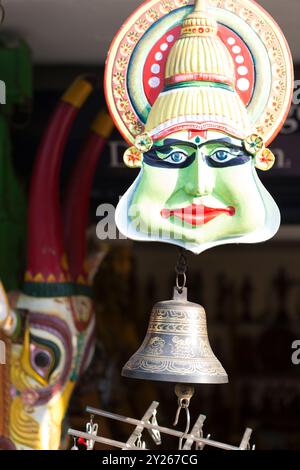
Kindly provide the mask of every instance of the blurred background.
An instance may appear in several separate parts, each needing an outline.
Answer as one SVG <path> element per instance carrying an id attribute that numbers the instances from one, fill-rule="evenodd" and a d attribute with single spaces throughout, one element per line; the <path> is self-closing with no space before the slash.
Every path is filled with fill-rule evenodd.
<path id="1" fill-rule="evenodd" d="M 258 449 L 300 449 L 300 367 L 292 364 L 292 342 L 300 338 L 300 159 L 300 106 L 294 103 L 281 133 L 272 145 L 277 161 L 276 168 L 260 177 L 279 205 L 282 215 L 282 227 L 275 239 L 261 245 L 220 247 L 199 256 L 189 255 L 188 286 L 190 300 L 203 305 L 207 313 L 209 337 L 213 350 L 224 366 L 230 378 L 230 385 L 197 386 L 191 409 L 194 421 L 200 412 L 208 416 L 203 429 L 215 439 L 238 445 L 246 426 L 254 428 L 254 440 Z M 3 112 L 9 124 L 10 133 L 12 173 L 20 184 L 25 197 L 19 204 L 17 218 L 26 223 L 26 198 L 37 148 L 43 131 L 60 96 L 78 74 L 97 76 L 97 89 L 77 120 L 70 137 L 64 160 L 61 187 L 62 195 L 69 174 L 92 119 L 100 108 L 105 106 L 103 91 L 104 62 L 111 40 L 123 22 L 142 1 L 135 0 L 8 0 L 2 2 L 6 13 L 0 36 L 0 79 L 7 83 L 7 103 Z M 121 378 L 121 368 L 139 346 L 146 332 L 150 313 L 155 302 L 170 299 L 175 281 L 174 269 L 178 255 L 177 248 L 166 245 L 119 240 L 114 242 L 103 241 L 100 248 L 106 255 L 95 279 L 94 294 L 97 317 L 97 347 L 93 362 L 74 395 L 65 426 L 83 430 L 89 417 L 84 411 L 87 404 L 140 419 L 153 399 L 160 402 L 158 420 L 161 425 L 172 426 L 178 404 L 171 384 L 136 381 Z M 122 161 L 125 145 L 120 135 L 115 131 L 99 162 L 91 198 L 90 225 L 93 233 L 99 220 L 95 211 L 101 203 L 115 204 L 134 179 L 137 173 L 124 168 Z M 284 31 L 294 56 L 296 79 L 300 79 L 299 0 L 260 0 L 260 4 L 268 10 Z M 128 438 L 132 428 L 100 419 L 100 434 L 123 441 Z M 25 233 L 20 222 L 20 248 L 16 255 L 19 260 L 24 258 Z M 11 70 L 12 56 L 21 64 L 18 79 Z M 7 273 L 7 289 L 15 288 L 19 282 Z M 184 421 L 178 427 L 184 430 Z"/>

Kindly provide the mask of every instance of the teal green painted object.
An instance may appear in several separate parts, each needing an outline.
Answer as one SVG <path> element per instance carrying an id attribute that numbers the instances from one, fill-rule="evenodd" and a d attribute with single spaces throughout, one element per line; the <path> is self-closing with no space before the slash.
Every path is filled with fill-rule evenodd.
<path id="1" fill-rule="evenodd" d="M 5 112 L 6 114 L 10 114 L 14 106 L 22 107 L 26 108 L 31 101 L 33 93 L 33 80 L 32 71 L 31 52 L 27 44 L 22 40 L 14 38 L 13 39 L 0 36 L 0 80 L 6 85 L 6 105 L 1 107 L 1 112 Z"/>
<path id="2" fill-rule="evenodd" d="M 11 146 L 8 125 L 4 116 L 0 114 L 0 277 L 6 290 L 11 291 L 19 288 L 22 277 L 24 265 L 24 258 L 26 234 L 26 200 L 24 192 L 15 174 L 11 159 Z"/>
<path id="3" fill-rule="evenodd" d="M 29 110 L 33 92 L 32 67 L 30 50 L 24 41 L 14 38 L 0 37 L 0 84 L 5 84 L 5 104 L 0 104 L 0 278 L 7 291 L 19 289 L 23 276 L 25 260 L 26 235 L 27 231 L 26 222 L 27 217 L 26 196 L 17 177 L 12 163 L 10 131 L 8 119 L 14 120 L 15 113 L 25 113 Z"/>

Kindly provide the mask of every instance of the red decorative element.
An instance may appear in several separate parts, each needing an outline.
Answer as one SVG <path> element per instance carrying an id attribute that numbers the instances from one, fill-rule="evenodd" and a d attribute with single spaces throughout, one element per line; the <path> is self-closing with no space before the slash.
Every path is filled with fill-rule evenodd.
<path id="1" fill-rule="evenodd" d="M 65 102 L 61 101 L 58 105 L 50 121 L 39 148 L 33 174 L 30 194 L 29 211 L 28 250 L 28 270 L 32 276 L 40 275 L 46 282 L 49 276 L 54 276 L 57 280 L 67 278 L 67 271 L 61 266 L 64 252 L 63 246 L 59 194 L 59 177 L 63 153 L 71 127 L 77 115 L 79 109 Z"/>
<path id="2" fill-rule="evenodd" d="M 227 77 L 220 75 L 208 73 L 191 73 L 189 74 L 183 74 L 174 76 L 169 78 L 170 79 L 165 80 L 165 85 L 169 85 L 190 81 L 208 81 L 212 82 L 225 84 L 234 87 L 235 84 L 231 81 L 229 81 Z"/>
<path id="3" fill-rule="evenodd" d="M 165 86 L 165 69 L 168 56 L 171 48 L 180 36 L 181 32 L 181 25 L 167 32 L 154 46 L 146 59 L 143 74 L 143 83 L 145 94 L 151 107 Z M 247 106 L 251 100 L 254 91 L 255 79 L 255 68 L 252 56 L 247 46 L 240 37 L 230 29 L 220 24 L 218 30 L 218 35 L 226 46 L 232 57 L 235 64 L 236 76 L 236 83 L 229 85 L 236 86 L 239 78 L 246 78 L 249 82 L 249 88 L 246 90 L 240 90 L 236 87 L 237 91 L 245 105 Z M 159 80 L 160 84 L 155 87 L 151 86 L 151 81 L 155 76 Z M 157 63 L 160 67 L 159 73 L 152 73 L 152 66 Z M 219 82 L 218 77 L 210 76 L 212 82 Z M 241 66 L 244 67 L 243 73 L 247 70 L 246 74 L 240 75 L 239 72 Z M 163 51 L 160 47 L 164 44 L 168 44 L 167 50 Z M 233 49 L 236 46 L 240 48 L 240 53 L 235 53 Z M 243 57 L 243 62 L 239 63 L 236 60 L 238 56 Z M 162 54 L 162 59 L 157 61 L 156 54 Z M 233 39 L 234 43 L 230 45 L 228 42 L 229 37 Z M 167 42 L 170 36 L 174 37 L 173 42 Z M 206 80 L 201 74 L 200 79 Z M 172 77 L 172 80 L 177 78 Z M 178 83 L 176 81 L 172 83 Z M 227 83 L 227 81 L 221 83 Z"/>
<path id="4" fill-rule="evenodd" d="M 74 296 L 70 298 L 70 304 L 72 315 L 77 331 L 81 332 L 85 331 L 90 323 L 93 313 L 93 304 L 90 298 L 86 296 Z"/>
<path id="5" fill-rule="evenodd" d="M 240 135 L 236 134 L 236 129 L 231 127 L 229 124 L 225 123 L 224 124 L 220 123 L 217 124 L 215 121 L 210 121 L 204 120 L 206 121 L 199 120 L 197 123 L 196 121 L 190 122 L 185 122 L 172 125 L 174 126 L 169 126 L 164 130 L 156 134 L 152 134 L 153 142 L 163 139 L 172 133 L 180 132 L 184 130 L 193 131 L 200 132 L 198 131 L 213 130 L 228 133 L 234 137 L 240 138 Z"/>
<path id="6" fill-rule="evenodd" d="M 164 82 L 166 62 L 171 48 L 180 36 L 181 32 L 181 27 L 180 25 L 175 28 L 169 31 L 155 44 L 147 58 L 145 63 L 143 75 L 143 83 L 144 89 L 148 102 L 152 106 L 156 100 L 158 96 L 164 87 L 165 83 Z M 156 88 L 151 88 L 149 80 L 150 81 L 153 76 L 159 77 L 160 81 L 160 85 Z M 151 69 L 154 64 L 158 64 L 160 67 L 160 71 L 157 75 L 152 73 Z M 161 50 L 161 46 L 164 44 L 168 44 L 168 49 L 165 51 Z M 155 57 L 157 53 L 162 55 L 162 59 L 158 61 Z M 175 37 L 171 43 L 166 39 L 171 36 Z"/>
<path id="7" fill-rule="evenodd" d="M 83 438 L 79 438 L 77 442 L 79 445 L 84 445 L 86 448 L 88 444 L 87 443 L 85 439 Z"/>
<path id="8" fill-rule="evenodd" d="M 198 136 L 204 139 L 207 139 L 207 131 L 200 131 L 194 130 L 190 130 L 189 133 L 189 140 L 191 140 Z"/>
<path id="9" fill-rule="evenodd" d="M 68 256 L 70 273 L 74 282 L 80 277 L 84 283 L 88 284 L 88 274 L 84 268 L 84 263 L 87 257 L 86 230 L 88 223 L 88 214 L 90 195 L 93 181 L 98 161 L 107 140 L 96 133 L 91 131 L 82 149 L 71 177 L 68 187 L 63 211 L 64 227 L 64 238 Z"/>
<path id="10" fill-rule="evenodd" d="M 218 32 L 219 36 L 227 47 L 232 57 L 235 64 L 236 78 L 236 89 L 242 100 L 247 107 L 250 102 L 254 93 L 255 81 L 255 67 L 251 53 L 246 45 L 241 38 L 234 32 L 230 29 L 224 26 L 219 25 Z M 243 91 L 238 88 L 238 80 L 242 78 L 246 78 L 249 82 L 249 88 Z M 245 67 L 245 71 L 246 73 L 242 75 L 239 74 L 239 67 Z M 235 43 L 231 45 L 227 44 L 230 37 L 234 39 Z M 237 57 L 243 57 L 244 61 L 241 63 L 237 63 Z M 235 47 L 240 47 L 241 51 L 238 53 L 234 53 Z"/>
<path id="11" fill-rule="evenodd" d="M 207 224 L 209 222 L 219 216 L 224 214 L 233 217 L 235 214 L 235 208 L 231 206 L 223 209 L 219 208 L 213 208 L 207 207 L 203 205 L 198 205 L 192 204 L 190 206 L 176 210 L 172 210 L 164 209 L 161 212 L 162 217 L 165 218 L 175 217 L 180 219 L 185 222 L 195 227 Z"/>

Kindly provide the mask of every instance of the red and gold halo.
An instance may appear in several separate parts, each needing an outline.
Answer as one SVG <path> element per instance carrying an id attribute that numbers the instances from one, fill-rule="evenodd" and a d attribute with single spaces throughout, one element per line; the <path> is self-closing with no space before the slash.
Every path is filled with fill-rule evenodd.
<path id="1" fill-rule="evenodd" d="M 247 109 L 254 129 L 268 145 L 279 132 L 289 111 L 293 89 L 293 66 L 290 52 L 283 33 L 273 19 L 261 7 L 251 0 L 210 0 L 210 5 L 219 24 L 219 35 L 227 47 L 235 63 L 236 79 L 235 87 Z M 152 105 L 164 87 L 164 72 L 169 51 L 180 34 L 182 20 L 192 11 L 194 2 L 187 0 L 149 0 L 140 6 L 125 23 L 113 41 L 107 60 L 105 79 L 105 90 L 107 102 L 116 125 L 129 144 L 134 143 L 135 137 L 143 131 Z"/>

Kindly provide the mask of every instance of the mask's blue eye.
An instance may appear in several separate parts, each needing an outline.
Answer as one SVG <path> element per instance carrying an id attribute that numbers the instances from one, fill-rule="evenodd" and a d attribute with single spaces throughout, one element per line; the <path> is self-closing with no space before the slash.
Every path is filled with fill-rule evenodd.
<path id="1" fill-rule="evenodd" d="M 217 160 L 220 160 L 218 161 L 222 162 L 227 160 L 229 156 L 228 152 L 224 151 L 225 150 L 221 150 L 217 152 L 216 152 L 215 156 Z"/>
<path id="2" fill-rule="evenodd" d="M 243 164 L 250 160 L 250 156 L 246 154 L 238 148 L 231 148 L 229 149 L 220 149 L 216 151 L 211 155 L 206 157 L 206 161 L 209 166 L 220 168 L 222 167 L 235 166 Z"/>
<path id="3" fill-rule="evenodd" d="M 180 164 L 185 162 L 187 158 L 187 156 L 185 153 L 177 151 L 178 152 L 174 152 L 165 159 L 163 160 L 174 164 Z"/>
<path id="4" fill-rule="evenodd" d="M 220 164 L 224 163 L 224 164 L 238 157 L 241 153 L 240 151 L 235 151 L 233 150 L 229 152 L 229 150 L 221 149 L 217 151 L 208 158 L 212 159 L 215 162 Z"/>

